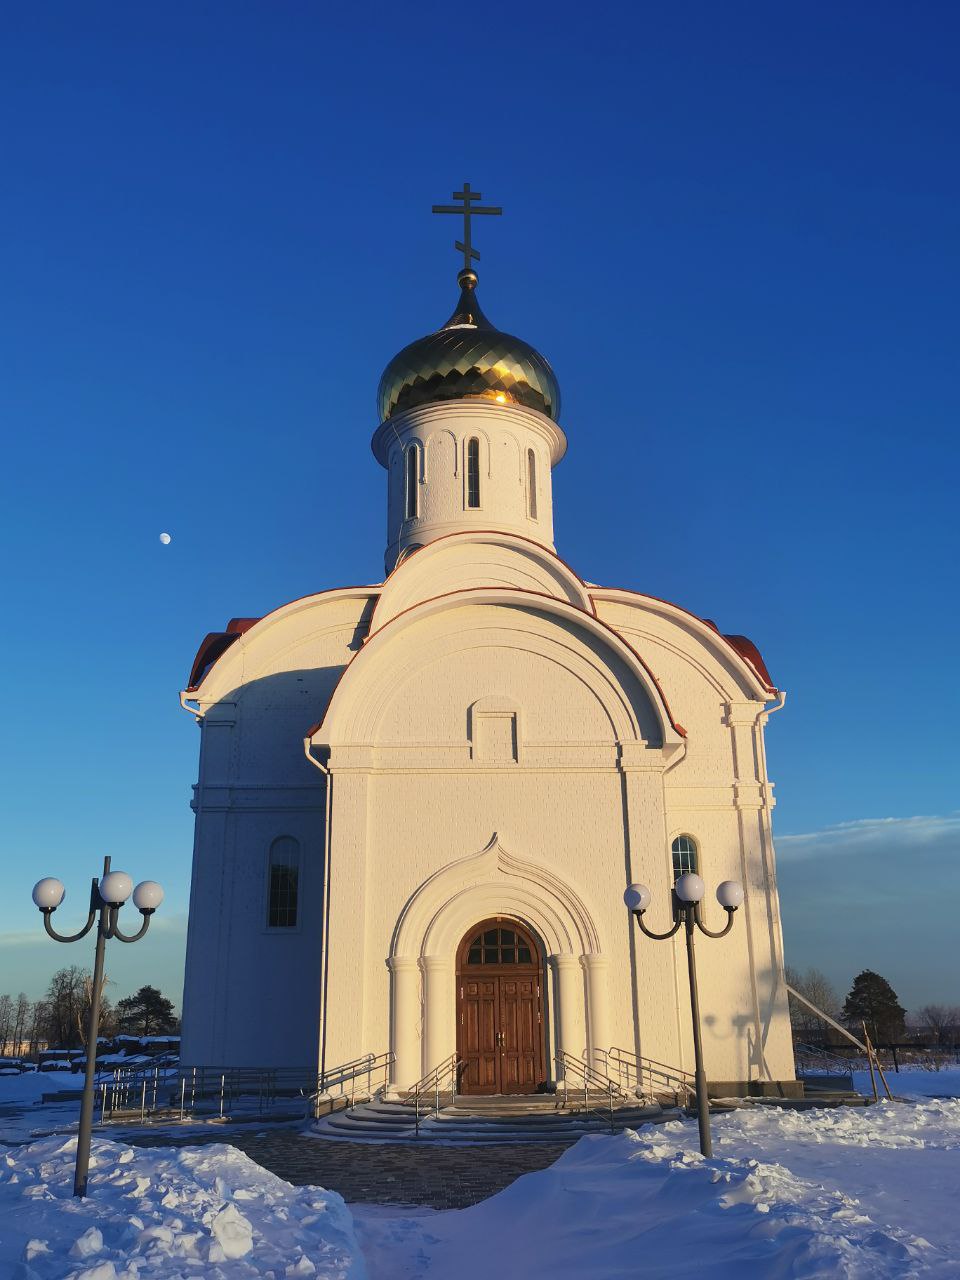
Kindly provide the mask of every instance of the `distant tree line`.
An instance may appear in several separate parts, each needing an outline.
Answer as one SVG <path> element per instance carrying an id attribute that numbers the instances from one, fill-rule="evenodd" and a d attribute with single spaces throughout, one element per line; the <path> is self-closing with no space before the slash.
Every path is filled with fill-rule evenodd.
<path id="1" fill-rule="evenodd" d="M 814 968 L 802 973 L 787 966 L 785 973 L 787 983 L 819 1010 L 846 1027 L 854 1035 L 861 1039 L 864 1023 L 872 1042 L 877 1046 L 913 1042 L 924 1047 L 944 1051 L 960 1047 L 960 1005 L 928 1004 L 910 1013 L 903 1008 L 890 982 L 872 970 L 864 970 L 856 976 L 846 997 L 843 1001 L 823 973 Z M 836 1045 L 844 1039 L 829 1023 L 791 994 L 789 998 L 791 1024 L 795 1040 Z"/>
<path id="2" fill-rule="evenodd" d="M 92 980 L 90 972 L 75 965 L 57 971 L 51 979 L 45 994 L 40 1000 L 30 1001 L 25 993 L 0 995 L 0 1056 L 33 1056 L 42 1048 L 72 1049 L 85 1047 L 91 1000 Z M 131 996 L 112 1003 L 105 995 L 101 995 L 100 1035 L 107 1037 L 124 1034 L 141 1037 L 175 1033 L 180 1029 L 173 1005 L 157 988 L 147 985 Z"/>

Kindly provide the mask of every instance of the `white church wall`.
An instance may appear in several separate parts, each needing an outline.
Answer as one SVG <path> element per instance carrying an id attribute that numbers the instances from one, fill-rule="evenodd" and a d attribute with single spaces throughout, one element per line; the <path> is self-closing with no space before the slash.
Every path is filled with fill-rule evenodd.
<path id="1" fill-rule="evenodd" d="M 551 466 L 563 455 L 567 442 L 558 426 L 537 410 L 483 399 L 448 401 L 420 406 L 389 418 L 374 435 L 374 451 L 388 469 L 387 566 L 390 570 L 403 550 L 461 530 L 490 528 L 520 534 L 552 547 L 553 539 Z M 479 504 L 471 506 L 467 492 L 466 448 L 471 437 L 480 441 Z M 410 514 L 405 450 L 417 449 L 416 514 Z M 534 451 L 536 502 L 531 501 L 528 449 Z"/>
<path id="2" fill-rule="evenodd" d="M 183 1061 L 211 1065 L 293 1065 L 314 1069 L 318 1063 L 321 951 L 323 932 L 325 837 L 324 779 L 303 757 L 303 738 L 307 728 L 321 716 L 335 684 L 364 632 L 370 594 L 337 592 L 309 598 L 270 615 L 239 640 L 216 665 L 201 689 L 202 747 L 195 805 L 197 812 L 183 1019 Z M 284 835 L 297 839 L 300 849 L 298 920 L 295 927 L 269 929 L 267 921 L 267 868 L 271 843 Z"/>
<path id="3" fill-rule="evenodd" d="M 656 672 L 674 714 L 687 730 L 686 753 L 664 777 L 668 828 L 665 851 L 677 834 L 694 836 L 711 903 L 715 886 L 724 879 L 742 880 L 747 897 L 729 939 L 699 941 L 701 997 L 720 1011 L 704 1019 L 705 1053 L 714 1079 L 739 1080 L 757 1075 L 786 1080 L 793 1075 L 792 1045 L 782 975 L 782 944 L 770 830 L 772 787 L 766 776 L 762 740 L 763 699 L 719 637 L 703 642 L 696 623 L 667 616 L 665 604 L 642 596 L 612 601 L 596 591 L 599 612 L 629 640 Z M 680 941 L 675 944 L 675 981 L 681 1008 L 689 998 Z M 678 1035 L 684 1066 L 692 1062 L 692 1047 L 686 1019 L 680 1018 Z M 669 884 L 672 877 L 668 851 L 658 881 Z M 724 919 L 714 903 L 714 925 Z"/>
<path id="4" fill-rule="evenodd" d="M 405 561 L 384 586 L 381 612 L 376 589 L 352 588 L 294 601 L 254 626 L 219 660 L 198 692 L 204 724 L 184 1015 L 184 1051 L 189 1060 L 241 1064 L 337 1062 L 396 1046 L 405 1085 L 455 1048 L 455 952 L 462 933 L 488 915 L 516 915 L 542 936 L 548 958 L 546 1023 L 552 1043 L 578 1055 L 616 1044 L 689 1069 L 692 1064 L 683 942 L 656 943 L 639 936 L 621 903 L 624 884 L 640 878 L 654 889 L 653 926 L 667 924 L 673 835 L 693 834 L 710 894 L 722 878 L 743 879 L 748 899 L 728 939 L 698 941 L 708 1074 L 715 1080 L 793 1077 L 789 1032 L 780 976 L 782 960 L 761 722 L 769 692 L 717 634 L 669 605 L 629 593 L 590 589 L 608 633 L 588 616 L 594 604 L 572 571 L 520 538 L 479 532 L 436 542 Z M 264 887 L 268 846 L 279 834 L 298 838 L 303 849 L 302 914 L 296 930 L 282 935 L 265 930 Z M 340 708 L 328 724 L 332 786 L 328 1004 L 321 1015 L 325 815 L 323 775 L 303 756 L 303 737 L 329 706 Z M 428 408 L 424 475 L 462 477 L 462 459 L 436 405 Z M 405 905 L 416 901 L 421 938 L 397 940 Z M 488 470 L 497 471 L 496 433 L 484 426 Z M 666 697 L 627 650 L 616 649 L 615 631 L 637 652 Z M 427 506 L 431 537 L 440 537 L 439 507 Z M 555 596 L 550 608 L 530 600 L 531 589 Z M 491 406 L 459 404 L 456 411 L 488 415 Z M 495 831 L 500 852 L 482 854 Z"/>
<path id="5" fill-rule="evenodd" d="M 593 605 L 586 587 L 568 566 L 529 538 L 479 530 L 450 534 L 410 554 L 385 582 L 370 623 L 371 634 L 423 600 L 462 591 L 476 590 L 496 586 L 555 596 L 591 613 Z"/>
<path id="6" fill-rule="evenodd" d="M 198 851 L 191 890 L 191 911 L 197 922 L 188 939 L 188 964 L 192 980 L 184 1002 L 183 1061 L 192 1065 L 316 1067 L 319 1035 L 319 982 L 323 908 L 323 788 L 313 809 L 288 807 L 239 813 L 225 810 L 201 813 L 198 823 Z M 271 844 L 281 836 L 293 837 L 300 846 L 298 919 L 295 927 L 268 928 L 268 861 Z"/>

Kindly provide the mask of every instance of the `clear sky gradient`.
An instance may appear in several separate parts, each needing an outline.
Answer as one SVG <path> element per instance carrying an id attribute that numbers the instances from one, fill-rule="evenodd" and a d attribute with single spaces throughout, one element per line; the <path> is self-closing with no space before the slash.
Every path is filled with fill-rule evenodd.
<path id="1" fill-rule="evenodd" d="M 115 997 L 151 980 L 179 1000 L 199 732 L 176 700 L 203 634 L 318 589 L 381 578 L 386 479 L 370 453 L 378 375 L 395 350 L 444 321 L 455 301 L 455 220 L 429 214 L 467 179 L 506 215 L 478 223 L 481 302 L 492 321 L 538 345 L 559 373 L 570 450 L 555 476 L 557 547 L 586 579 L 664 596 L 755 640 L 789 699 L 767 730 L 788 961 L 823 968 L 842 990 L 864 965 L 881 970 L 908 1005 L 960 999 L 956 965 L 942 962 L 960 891 L 957 759 L 958 169 L 958 8 L 953 4 L 702 4 L 458 8 L 439 4 L 351 6 L 263 3 L 41 5 L 7 9 L 0 53 L 0 371 L 3 712 L 0 989 L 39 994 L 56 966 L 90 962 L 90 943 L 60 948 L 45 939 L 28 893 L 40 874 L 58 873 L 69 885 L 64 927 L 81 918 L 88 881 L 105 852 L 137 878 L 160 878 L 169 894 L 147 941 L 109 958 Z"/>

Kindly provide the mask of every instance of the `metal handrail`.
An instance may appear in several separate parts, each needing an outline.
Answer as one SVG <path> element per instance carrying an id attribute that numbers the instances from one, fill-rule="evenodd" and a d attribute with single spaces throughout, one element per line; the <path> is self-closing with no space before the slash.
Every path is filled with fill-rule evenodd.
<path id="1" fill-rule="evenodd" d="M 798 1075 L 805 1074 L 805 1070 L 815 1069 L 814 1064 L 816 1062 L 835 1069 L 836 1074 L 847 1076 L 855 1069 L 855 1061 L 805 1043 L 798 1043 L 795 1047 L 795 1067 Z"/>
<path id="2" fill-rule="evenodd" d="M 421 1096 L 434 1094 L 434 1104 L 431 1112 L 435 1117 L 439 1115 L 441 1092 L 447 1093 L 441 1089 L 441 1083 L 449 1077 L 451 1101 L 455 1100 L 458 1080 L 458 1069 L 463 1060 L 454 1052 L 426 1074 L 407 1091 L 408 1096 L 412 1094 L 415 1110 L 415 1137 L 419 1137 L 420 1119 L 421 1115 L 420 1104 Z"/>
<path id="3" fill-rule="evenodd" d="M 596 1068 L 562 1050 L 557 1050 L 555 1057 L 557 1071 L 563 1091 L 563 1108 L 569 1105 L 570 1083 L 570 1074 L 579 1076 L 580 1082 L 577 1093 L 582 1086 L 583 1096 L 583 1110 L 601 1114 L 601 1107 L 589 1105 L 589 1095 L 591 1090 L 601 1093 L 606 1093 L 607 1109 L 611 1132 L 615 1132 L 615 1122 L 614 1117 L 615 1101 L 624 1102 L 629 1101 L 620 1083 Z"/>
<path id="4" fill-rule="evenodd" d="M 366 1093 L 368 1097 L 374 1097 L 373 1077 L 375 1073 L 383 1072 L 383 1081 L 379 1087 L 381 1091 L 386 1085 L 390 1068 L 395 1060 L 395 1055 L 391 1050 L 379 1054 L 367 1053 L 347 1062 L 330 1068 L 320 1076 L 317 1089 L 305 1096 L 309 1115 L 311 1102 L 316 1119 L 319 1101 L 322 1096 L 347 1098 L 346 1084 L 351 1086 L 349 1093 L 351 1109 L 356 1105 L 357 1081 L 366 1076 Z"/>
<path id="5" fill-rule="evenodd" d="M 604 1060 L 609 1074 L 616 1075 L 622 1087 L 625 1079 L 627 1087 L 634 1087 L 643 1096 L 652 1096 L 658 1084 L 676 1095 L 682 1093 L 688 1103 L 695 1094 L 695 1075 L 682 1069 L 617 1047 L 598 1051 Z M 645 1087 L 644 1076 L 649 1086 Z"/>
<path id="6" fill-rule="evenodd" d="M 115 1112 L 127 1113 L 139 1111 L 141 1124 L 145 1122 L 148 1113 L 155 1112 L 162 1106 L 159 1100 L 161 1083 L 166 1083 L 165 1076 L 174 1073 L 155 1066 L 136 1068 L 116 1068 L 108 1072 L 98 1070 L 94 1087 L 100 1095 L 100 1125 L 113 1118 Z"/>

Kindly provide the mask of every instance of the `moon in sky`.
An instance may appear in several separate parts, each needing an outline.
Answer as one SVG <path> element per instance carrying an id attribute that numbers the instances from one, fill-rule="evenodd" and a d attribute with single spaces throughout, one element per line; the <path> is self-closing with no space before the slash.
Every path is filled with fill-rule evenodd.
<path id="1" fill-rule="evenodd" d="M 163 532 L 159 535 L 160 541 L 164 546 L 170 544 L 171 540 L 171 536 L 168 532 Z"/>

